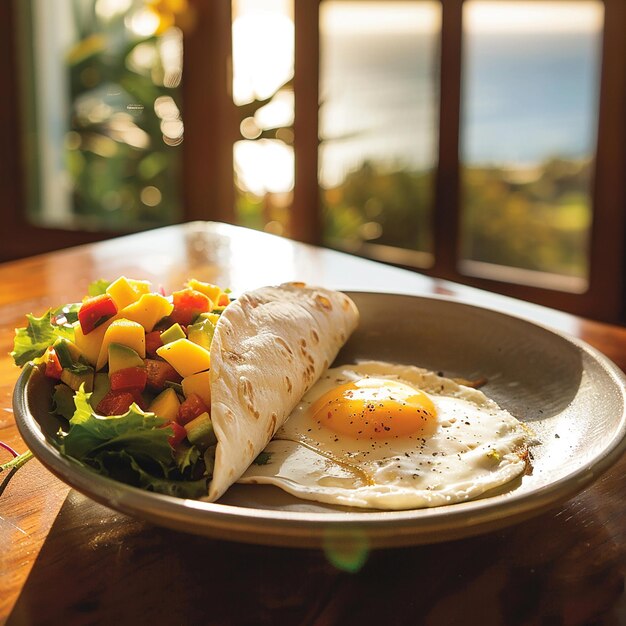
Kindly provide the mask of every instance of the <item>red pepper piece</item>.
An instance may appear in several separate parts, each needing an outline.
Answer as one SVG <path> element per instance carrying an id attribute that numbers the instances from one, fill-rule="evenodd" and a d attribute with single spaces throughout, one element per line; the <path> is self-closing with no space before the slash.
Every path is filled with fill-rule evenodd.
<path id="1" fill-rule="evenodd" d="M 184 425 L 188 423 L 201 414 L 209 411 L 209 409 L 200 397 L 200 396 L 194 393 L 190 393 L 188 397 L 179 405 L 178 418 L 177 420 L 179 424 Z"/>
<path id="2" fill-rule="evenodd" d="M 62 368 L 55 350 L 50 347 L 47 351 L 47 358 L 45 368 L 45 376 L 56 379 L 60 379 L 62 372 Z"/>
<path id="3" fill-rule="evenodd" d="M 212 301 L 204 294 L 190 288 L 172 293 L 174 308 L 170 316 L 173 321 L 185 326 L 190 324 L 198 314 L 212 310 L 213 305 Z"/>
<path id="4" fill-rule="evenodd" d="M 147 376 L 147 388 L 153 391 L 162 391 L 166 386 L 167 382 L 179 383 L 182 379 L 181 375 L 168 363 L 161 360 L 149 359 L 145 359 L 145 368 Z"/>
<path id="5" fill-rule="evenodd" d="M 173 434 L 167 439 L 171 447 L 175 449 L 186 436 L 186 431 L 184 427 L 179 424 L 175 422 L 170 422 L 165 426 L 170 426 L 173 430 Z"/>
<path id="6" fill-rule="evenodd" d="M 78 318 L 83 334 L 87 334 L 93 331 L 97 327 L 112 317 L 117 313 L 117 306 L 111 297 L 107 294 L 103 294 L 89 299 L 83 302 L 78 312 Z"/>
<path id="7" fill-rule="evenodd" d="M 137 390 L 141 391 L 145 388 L 147 380 L 146 367 L 128 367 L 116 371 L 110 374 L 110 378 L 111 390 L 115 391 L 124 390 Z"/>
<path id="8" fill-rule="evenodd" d="M 156 350 L 163 345 L 161 338 L 161 334 L 163 331 L 158 330 L 146 333 L 145 342 L 146 340 L 146 352 L 149 356 L 156 357 Z"/>
<path id="9" fill-rule="evenodd" d="M 96 408 L 96 412 L 101 415 L 111 416 L 112 415 L 123 415 L 128 411 L 132 403 L 136 401 L 135 395 L 129 391 L 115 391 L 111 390 L 101 399 Z"/>

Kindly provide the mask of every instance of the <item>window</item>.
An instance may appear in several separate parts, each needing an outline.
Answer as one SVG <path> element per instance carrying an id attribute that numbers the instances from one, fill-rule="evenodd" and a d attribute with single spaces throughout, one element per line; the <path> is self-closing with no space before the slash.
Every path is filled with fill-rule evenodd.
<path id="1" fill-rule="evenodd" d="M 177 14 L 152 4 L 130 0 L 99 0 L 92 2 L 30 0 L 20 3 L 19 21 L 25 34 L 20 49 L 24 75 L 30 79 L 25 88 L 32 106 L 25 120 L 28 135 L 33 141 L 28 170 L 28 216 L 33 223 L 48 227 L 76 229 L 133 230 L 167 224 L 179 220 L 179 193 L 180 145 L 183 139 L 179 86 L 182 74 L 182 31 L 176 24 Z"/>
<path id="2" fill-rule="evenodd" d="M 469 1 L 464 4 L 464 33 L 461 120 L 461 243 L 460 268 L 464 274 L 498 278 L 584 294 L 588 287 L 590 230 L 592 219 L 592 176 L 595 156 L 603 6 L 600 1 L 547 3 Z"/>
<path id="3" fill-rule="evenodd" d="M 320 127 L 319 180 L 322 191 L 324 241 L 330 245 L 357 252 L 383 260 L 427 267 L 432 265 L 432 212 L 437 143 L 438 73 L 438 55 L 441 24 L 441 6 L 436 2 L 359 2 L 329 0 L 320 4 Z"/>
<path id="4" fill-rule="evenodd" d="M 9 258 L 161 223 L 193 219 L 228 220 L 313 243 L 345 249 L 445 278 L 535 301 L 599 319 L 623 320 L 623 294 L 626 137 L 626 7 L 622 0 L 246 0 L 61 0 L 55 18 L 63 22 L 50 39 L 36 44 L 58 53 L 24 55 L 24 19 L 18 36 L 11 27 L 26 5 L 43 10 L 44 0 L 0 2 L 0 46 L 9 62 L 0 66 L 0 79 L 16 97 L 24 66 L 33 61 L 33 89 L 50 89 L 54 74 L 42 77 L 41 67 L 57 62 L 57 85 L 76 81 L 75 87 L 53 95 L 44 116 L 33 114 L 14 97 L 0 100 L 0 114 L 6 120 L 36 121 L 63 149 L 68 165 L 39 147 L 40 164 L 24 168 L 40 180 L 56 180 L 55 186 L 40 185 L 39 196 L 25 197 L 15 154 L 31 155 L 34 134 L 24 145 L 18 124 L 6 125 L 0 160 L 10 182 L 5 191 L 8 227 L 0 236 L 0 255 Z M 118 46 L 86 54 L 111 76 L 111 67 L 118 67 L 117 75 L 98 93 L 93 71 L 58 74 L 59 46 L 90 39 L 86 33 L 114 33 Z M 110 233 L 92 232 L 87 215 L 94 207 L 101 211 Z M 83 160 L 96 172 L 79 191 L 76 161 Z M 104 181 L 96 174 L 104 161 L 118 182 Z M 141 82 L 145 92 L 127 94 L 128 77 Z M 104 125 L 112 142 L 89 144 Z M 126 160 L 103 156 L 113 146 Z M 20 232 L 27 248 L 8 233 Z M 66 222 L 71 212 L 76 231 Z M 61 119 L 68 107 L 75 115 Z M 32 14 L 29 28 L 38 28 Z"/>

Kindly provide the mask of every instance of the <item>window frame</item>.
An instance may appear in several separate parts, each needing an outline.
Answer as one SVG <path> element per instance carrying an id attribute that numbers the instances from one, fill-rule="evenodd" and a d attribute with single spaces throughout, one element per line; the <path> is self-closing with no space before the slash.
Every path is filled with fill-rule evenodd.
<path id="1" fill-rule="evenodd" d="M 589 289 L 584 293 L 572 293 L 462 274 L 459 268 L 460 165 L 459 152 L 463 24 L 462 19 L 464 0 L 442 0 L 442 22 L 440 58 L 440 89 L 439 120 L 439 159 L 436 171 L 433 218 L 434 264 L 429 268 L 408 267 L 429 275 L 539 303 L 587 317 L 614 322 L 624 322 L 624 289 L 626 186 L 626 62 L 626 4 L 621 0 L 603 0 L 605 15 L 599 95 L 597 145 L 592 196 L 593 212 L 590 247 Z M 235 221 L 232 167 L 232 147 L 239 133 L 235 106 L 231 94 L 231 0 L 188 0 L 196 26 L 184 34 L 184 76 L 181 84 L 186 137 L 183 146 L 183 221 L 201 219 L 231 222 Z M 4 141 L 0 143 L 0 164 L 5 182 L 3 215 L 5 226 L 0 232 L 0 261 L 107 238 L 124 233 L 75 231 L 34 226 L 26 220 L 23 173 L 26 154 L 20 136 L 19 63 L 17 49 L 16 8 L 19 0 L 0 2 L 0 50 L 8 62 L 0 65 L 0 80 L 12 98 L 0 98 L 0 114 L 4 120 L 15 120 L 4 127 Z M 321 0 L 295 0 L 294 5 L 295 35 L 295 120 L 294 125 L 295 183 L 292 210 L 291 237 L 318 246 L 322 241 L 320 198 L 318 179 L 319 66 L 319 9 Z"/>
<path id="2" fill-rule="evenodd" d="M 440 90 L 439 119 L 439 158 L 435 178 L 435 196 L 433 214 L 434 264 L 430 267 L 401 266 L 435 277 L 450 280 L 560 309 L 583 316 L 613 322 L 624 321 L 624 289 L 623 285 L 626 196 L 626 126 L 624 112 L 626 108 L 626 5 L 620 0 L 603 0 L 605 12 L 599 92 L 597 142 L 592 193 L 593 219 L 590 236 L 590 260 L 588 289 L 582 294 L 464 274 L 460 269 L 459 248 L 460 198 L 460 160 L 459 156 L 463 28 L 463 0 L 441 0 L 442 18 L 440 61 Z M 307 28 L 307 39 L 296 39 L 296 59 L 319 55 L 319 29 L 316 41 L 311 24 L 319 25 L 319 4 L 325 0 L 297 0 L 301 11 L 296 13 L 296 33 Z M 295 132 L 295 159 L 308 164 L 301 171 L 300 181 L 317 173 L 317 147 L 306 142 L 300 143 Z M 319 198 L 302 198 L 295 210 L 308 216 L 315 214 L 320 222 Z M 296 89 L 296 113 L 308 118 L 307 128 L 311 126 L 310 110 L 298 100 L 306 97 Z M 321 241 L 304 233 L 303 240 L 313 244 Z M 306 187 L 311 188 L 311 180 L 306 180 Z M 298 22 L 306 17 L 307 25 Z M 296 77 L 299 68 L 296 62 Z"/>

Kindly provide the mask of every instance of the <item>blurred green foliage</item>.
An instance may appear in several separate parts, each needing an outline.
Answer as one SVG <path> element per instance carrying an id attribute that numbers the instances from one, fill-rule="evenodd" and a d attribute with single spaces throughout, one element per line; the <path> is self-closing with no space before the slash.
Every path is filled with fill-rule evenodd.
<path id="1" fill-rule="evenodd" d="M 532 169 L 507 169 L 495 167 L 464 167 L 461 177 L 461 258 L 578 277 L 587 277 L 587 249 L 591 215 L 590 192 L 591 162 L 554 159 Z M 335 247 L 357 248 L 362 243 L 374 243 L 427 252 L 432 251 L 431 222 L 434 177 L 431 171 L 416 172 L 407 170 L 386 171 L 367 161 L 360 168 L 347 176 L 342 185 L 324 191 L 323 206 L 326 242 Z"/>
<path id="2" fill-rule="evenodd" d="M 134 230 L 172 223 L 179 219 L 180 195 L 179 191 L 180 147 L 173 141 L 166 143 L 162 128 L 163 118 L 157 115 L 155 104 L 160 97 L 169 107 L 169 115 L 179 109 L 177 88 L 164 85 L 165 72 L 159 51 L 160 41 L 159 36 L 139 37 L 128 28 L 125 14 L 120 14 L 104 19 L 98 16 L 94 2 L 72 1 L 72 10 L 76 42 L 67 52 L 66 64 L 69 77 L 70 107 L 65 149 L 67 167 L 71 181 L 75 227 L 84 228 Z M 140 8 L 144 3 L 135 1 L 134 8 Z"/>

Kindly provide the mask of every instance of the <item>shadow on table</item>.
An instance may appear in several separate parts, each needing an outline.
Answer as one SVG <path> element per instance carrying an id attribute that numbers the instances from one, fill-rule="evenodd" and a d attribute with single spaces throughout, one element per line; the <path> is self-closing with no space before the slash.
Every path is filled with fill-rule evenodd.
<path id="1" fill-rule="evenodd" d="M 357 573 L 338 570 L 323 551 L 264 547 L 211 540 L 160 528 L 113 512 L 71 490 L 62 507 L 7 623 L 11 626 L 35 624 L 216 624 L 221 625 L 378 624 L 619 624 L 625 616 L 624 578 L 626 533 L 621 504 L 602 506 L 603 518 L 593 514 L 593 496 L 587 491 L 558 510 L 508 529 L 480 537 L 434 545 L 372 552 Z"/>

